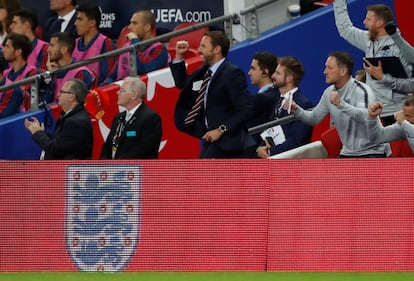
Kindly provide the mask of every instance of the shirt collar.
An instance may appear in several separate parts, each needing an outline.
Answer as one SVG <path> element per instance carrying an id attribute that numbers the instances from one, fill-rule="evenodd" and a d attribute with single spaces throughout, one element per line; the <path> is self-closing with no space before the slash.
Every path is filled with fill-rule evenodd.
<path id="1" fill-rule="evenodd" d="M 222 59 L 217 62 L 212 66 L 209 68 L 212 72 L 211 77 L 213 77 L 215 73 L 224 61 L 226 59 L 224 58 Z"/>
<path id="2" fill-rule="evenodd" d="M 138 108 L 139 108 L 142 103 L 143 102 L 139 103 L 138 105 L 134 107 L 130 110 L 128 111 L 127 109 L 126 113 L 131 113 L 131 116 L 133 116 Z"/>
<path id="3" fill-rule="evenodd" d="M 64 19 L 66 23 L 67 22 L 70 22 L 71 19 L 74 14 L 75 14 L 76 10 L 77 9 L 73 9 L 72 11 L 67 14 L 63 16 L 59 16 L 58 18 L 60 19 Z"/>
<path id="4" fill-rule="evenodd" d="M 269 83 L 269 84 L 263 86 L 259 89 L 258 93 L 262 93 L 268 90 L 274 86 L 273 83 Z"/>

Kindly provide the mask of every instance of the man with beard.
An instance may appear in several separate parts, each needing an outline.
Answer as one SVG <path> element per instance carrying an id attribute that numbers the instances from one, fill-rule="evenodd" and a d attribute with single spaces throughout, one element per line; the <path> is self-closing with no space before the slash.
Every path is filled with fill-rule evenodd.
<path id="1" fill-rule="evenodd" d="M 53 70 L 59 67 L 69 65 L 74 63 L 75 61 L 72 56 L 73 51 L 75 46 L 75 40 L 72 35 L 66 32 L 60 32 L 52 35 L 48 49 L 48 52 L 50 63 L 48 66 L 48 70 Z M 72 78 L 76 78 L 83 81 L 89 89 L 95 86 L 95 76 L 89 68 L 85 66 L 83 66 L 64 72 L 60 72 L 54 77 L 53 82 L 53 91 L 45 95 L 46 102 L 56 102 L 58 98 L 60 90 L 65 82 L 66 81 Z"/>
<path id="2" fill-rule="evenodd" d="M 334 52 L 329 55 L 326 61 L 324 73 L 326 77 L 326 83 L 331 84 L 324 92 L 319 102 L 313 110 L 307 111 L 292 101 L 290 107 L 288 103 L 283 104 L 284 109 L 290 108 L 297 119 L 311 125 L 319 124 L 329 113 L 331 120 L 331 125 L 336 127 L 340 139 L 342 143 L 342 148 L 338 157 L 341 158 L 374 158 L 387 157 L 390 153 L 390 149 L 388 144 L 377 144 L 373 141 L 369 141 L 368 111 L 369 103 L 373 102 L 374 98 L 373 92 L 369 86 L 354 79 L 351 75 L 353 70 L 354 64 L 352 57 L 348 53 L 342 52 Z"/>
<path id="3" fill-rule="evenodd" d="M 209 31 L 202 37 L 198 51 L 204 60 L 204 65 L 194 71 L 191 75 L 187 75 L 184 59 L 184 54 L 189 48 L 188 41 L 178 41 L 176 45 L 176 54 L 175 59 L 170 65 L 175 84 L 181 91 L 175 110 L 175 123 L 178 129 L 190 135 L 201 139 L 203 144 L 199 158 L 240 158 L 245 147 L 247 139 L 247 121 L 252 117 L 252 107 L 244 72 L 237 66 L 230 63 L 226 58 L 230 45 L 230 41 L 222 31 Z"/>
<path id="4" fill-rule="evenodd" d="M 304 75 L 304 69 L 302 64 L 294 57 L 283 57 L 278 60 L 278 65 L 275 71 L 271 77 L 273 81 L 274 86 L 279 88 L 280 94 L 279 102 L 275 106 L 273 112 L 273 119 L 283 118 L 289 115 L 290 111 L 289 106 L 287 110 L 283 108 L 286 103 L 288 107 L 290 102 L 294 102 L 305 109 L 310 109 L 313 105 L 309 99 L 300 92 L 298 86 Z M 265 140 L 262 146 L 259 146 L 256 151 L 258 157 L 265 158 L 300 146 L 309 143 L 312 135 L 312 127 L 298 120 L 297 120 L 268 129 L 265 133 L 267 132 L 271 141 Z M 272 132 L 279 132 L 279 136 L 272 136 Z"/>
<path id="5" fill-rule="evenodd" d="M 380 61 L 377 66 L 371 64 L 368 60 L 364 59 L 364 68 L 367 72 L 366 83 L 371 86 L 375 95 L 377 100 L 383 102 L 384 107 L 381 116 L 384 125 L 391 125 L 394 121 L 394 112 L 400 110 L 407 95 L 414 91 L 414 79 L 412 78 L 412 67 L 404 56 L 401 55 L 399 49 L 395 44 L 393 40 L 387 33 L 384 26 L 393 19 L 391 8 L 382 4 L 370 5 L 367 8 L 367 13 L 363 22 L 367 30 L 358 29 L 354 26 L 349 17 L 346 0 L 335 0 L 333 4 L 336 26 L 340 35 L 351 44 L 364 52 L 366 58 L 399 57 L 401 63 L 404 68 L 408 78 L 398 78 L 384 72 Z"/>

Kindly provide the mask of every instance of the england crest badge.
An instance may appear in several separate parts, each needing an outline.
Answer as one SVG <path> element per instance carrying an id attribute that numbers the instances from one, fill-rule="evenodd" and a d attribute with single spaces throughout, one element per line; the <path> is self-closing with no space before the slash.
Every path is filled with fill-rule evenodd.
<path id="1" fill-rule="evenodd" d="M 67 248 L 73 261 L 80 271 L 121 271 L 129 263 L 135 252 L 139 241 L 139 237 L 141 217 L 141 165 L 68 165 L 66 172 L 67 189 L 65 226 L 66 242 Z"/>

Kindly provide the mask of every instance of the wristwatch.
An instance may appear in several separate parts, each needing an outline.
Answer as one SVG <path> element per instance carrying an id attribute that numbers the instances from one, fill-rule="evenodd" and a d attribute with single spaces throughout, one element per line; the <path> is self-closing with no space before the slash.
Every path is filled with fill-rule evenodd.
<path id="1" fill-rule="evenodd" d="M 221 133 L 224 133 L 228 131 L 227 126 L 223 124 L 218 127 L 218 128 Z"/>

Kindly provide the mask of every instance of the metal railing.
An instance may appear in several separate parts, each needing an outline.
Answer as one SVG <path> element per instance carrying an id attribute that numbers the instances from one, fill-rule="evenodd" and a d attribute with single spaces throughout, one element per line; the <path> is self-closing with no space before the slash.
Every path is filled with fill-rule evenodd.
<path id="1" fill-rule="evenodd" d="M 206 22 L 197 24 L 161 35 L 132 45 L 111 51 L 100 55 L 64 66 L 51 71 L 47 71 L 0 87 L 0 91 L 5 91 L 12 88 L 24 85 L 31 84 L 31 106 L 30 110 L 33 111 L 39 110 L 39 86 L 42 80 L 47 80 L 60 73 L 69 71 L 70 70 L 96 62 L 98 62 L 107 58 L 117 56 L 124 53 L 129 52 L 131 57 L 130 62 L 130 76 L 137 76 L 136 54 L 136 50 L 154 43 L 159 42 L 167 41 L 171 38 L 213 25 L 224 22 L 230 22 L 230 24 L 225 25 L 225 31 L 231 42 L 232 42 L 231 26 L 232 22 L 239 19 L 237 13 L 215 18 Z"/>
<path id="2" fill-rule="evenodd" d="M 253 38 L 258 38 L 260 34 L 259 29 L 259 18 L 257 14 L 257 10 L 276 2 L 280 0 L 269 0 L 259 4 L 252 5 L 240 11 L 240 15 L 245 16 L 250 16 L 251 23 L 249 29 L 245 29 L 250 33 L 250 37 Z"/>

